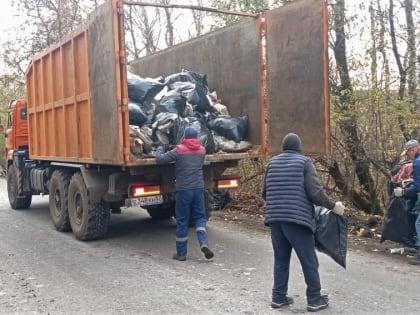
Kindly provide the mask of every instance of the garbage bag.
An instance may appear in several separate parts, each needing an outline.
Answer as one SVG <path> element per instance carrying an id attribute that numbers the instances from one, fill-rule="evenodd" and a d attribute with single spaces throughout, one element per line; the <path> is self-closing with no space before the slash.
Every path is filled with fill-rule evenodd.
<path id="1" fill-rule="evenodd" d="M 127 75 L 128 90 L 128 94 L 129 98 L 136 102 L 143 103 L 147 99 L 152 99 L 157 94 L 164 88 L 164 84 L 157 79 L 146 78 L 146 79 L 134 74 L 128 72 Z"/>
<path id="2" fill-rule="evenodd" d="M 220 189 L 215 189 L 213 190 L 208 190 L 206 195 L 207 207 L 208 207 L 212 210 L 221 210 L 229 203 L 231 199 L 230 197 L 229 190 L 228 189 L 224 189 L 218 190 Z"/>
<path id="3" fill-rule="evenodd" d="M 316 226 L 315 235 L 315 245 L 317 250 L 326 254 L 329 256 L 342 267 L 346 268 L 347 238 L 347 220 L 342 216 L 338 216 L 331 211 L 323 207 L 315 207 L 315 222 Z"/>
<path id="4" fill-rule="evenodd" d="M 219 134 L 219 135 L 223 136 L 229 140 L 232 140 L 236 142 L 239 142 L 245 139 L 247 135 L 249 120 L 248 116 L 244 116 L 234 117 L 218 117 L 214 119 L 210 119 L 207 123 L 209 129 L 213 130 Z"/>
<path id="5" fill-rule="evenodd" d="M 399 243 L 404 243 L 409 237 L 410 230 L 410 226 L 409 217 L 407 211 L 410 201 L 405 198 L 398 198 L 394 197 L 390 199 L 390 201 L 385 218 L 383 224 L 382 229 L 381 242 L 388 240 Z"/>
<path id="6" fill-rule="evenodd" d="M 158 103 L 154 98 L 150 100 L 146 99 L 142 102 L 144 103 L 139 104 L 140 107 L 146 116 L 147 117 L 147 121 L 143 124 L 151 125 L 153 122 L 154 117 L 155 115 L 156 107 Z"/>
<path id="7" fill-rule="evenodd" d="M 202 85 L 204 87 L 209 91 L 208 88 L 207 77 L 205 74 L 201 74 L 193 71 L 186 70 L 179 73 L 175 73 L 170 75 L 166 77 L 164 83 L 168 86 L 175 82 L 190 82 L 196 84 Z"/>
<path id="8" fill-rule="evenodd" d="M 192 118 L 188 118 L 189 122 L 189 126 L 194 127 L 198 132 L 198 138 L 200 142 L 201 145 L 205 147 L 206 151 L 206 154 L 212 154 L 216 152 L 215 147 L 216 149 L 215 144 L 213 136 L 211 132 L 207 127 L 205 123 L 198 119 Z"/>
<path id="9" fill-rule="evenodd" d="M 184 96 L 179 92 L 175 90 L 171 90 L 166 93 L 156 107 L 156 114 L 161 113 L 167 112 L 171 113 L 175 113 L 182 116 L 185 110 L 186 106 L 186 97 Z"/>
<path id="10" fill-rule="evenodd" d="M 158 142 L 162 144 L 172 144 L 176 143 L 174 140 L 174 126 L 179 119 L 179 115 L 175 113 L 171 113 L 165 112 L 167 113 L 160 113 L 156 115 L 155 120 L 152 126 L 153 132 L 153 137 Z"/>
<path id="11" fill-rule="evenodd" d="M 252 147 L 252 145 L 250 142 L 246 141 L 234 142 L 236 141 L 226 139 L 225 137 L 217 135 L 213 135 L 216 146 L 216 151 L 220 150 L 226 152 L 242 152 L 246 151 Z"/>
<path id="12" fill-rule="evenodd" d="M 141 107 L 141 104 L 136 103 L 129 100 L 128 106 L 129 114 L 129 123 L 130 125 L 134 125 L 141 126 L 148 121 L 148 118 Z"/>
<path id="13" fill-rule="evenodd" d="M 200 112 L 213 111 L 213 108 L 210 101 L 207 96 L 209 92 L 208 84 L 206 75 L 205 75 L 191 71 L 184 71 L 180 73 L 176 73 L 166 77 L 165 81 L 165 85 L 169 88 L 180 90 L 187 99 L 190 104 L 195 105 L 195 109 Z M 191 83 L 195 86 L 192 90 L 192 86 L 185 83 Z"/>
<path id="14" fill-rule="evenodd" d="M 197 104 L 200 100 L 199 96 L 195 90 L 196 86 L 194 83 L 188 82 L 174 82 L 169 85 L 168 86 L 170 90 L 174 90 L 177 91 L 185 97 L 186 97 L 188 103 L 193 104 Z"/>
<path id="15" fill-rule="evenodd" d="M 174 122 L 174 140 L 176 144 L 180 144 L 184 137 L 185 129 L 190 126 L 196 129 L 198 133 L 198 137 L 201 145 L 205 147 L 206 150 L 206 154 L 212 154 L 216 152 L 215 149 L 216 149 L 214 140 L 213 136 L 211 132 L 207 127 L 205 123 L 198 119 L 194 117 L 188 117 L 184 119 L 179 119 Z"/>

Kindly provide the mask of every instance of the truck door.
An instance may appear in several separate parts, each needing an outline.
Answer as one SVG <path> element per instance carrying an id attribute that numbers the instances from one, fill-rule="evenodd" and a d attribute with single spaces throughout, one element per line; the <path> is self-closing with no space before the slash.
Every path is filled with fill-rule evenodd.
<path id="1" fill-rule="evenodd" d="M 27 113 L 27 109 L 26 102 L 22 101 L 14 101 L 9 105 L 9 110 L 7 126 L 6 135 L 6 140 L 5 147 L 7 151 L 6 153 L 18 149 L 24 148 L 28 146 L 28 132 Z M 11 156 L 6 158 L 11 160 Z"/>
<path id="2" fill-rule="evenodd" d="M 304 153 L 324 154 L 330 147 L 329 132 L 329 105 L 327 39 L 327 5 L 325 0 L 303 0 L 295 3 L 266 12 L 266 49 L 267 71 L 267 149 L 272 152 L 280 152 L 283 137 L 290 132 L 298 133 L 302 140 Z"/>

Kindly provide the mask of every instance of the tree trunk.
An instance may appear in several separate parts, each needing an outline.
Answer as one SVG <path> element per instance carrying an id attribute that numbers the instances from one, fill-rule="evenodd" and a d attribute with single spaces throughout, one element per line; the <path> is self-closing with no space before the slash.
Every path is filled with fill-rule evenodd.
<path id="1" fill-rule="evenodd" d="M 358 134 L 358 125 L 352 87 L 350 79 L 346 55 L 346 43 L 344 27 L 345 25 L 345 0 L 337 0 L 335 5 L 333 14 L 334 18 L 334 27 L 336 38 L 334 45 L 334 54 L 336 61 L 341 84 L 336 93 L 339 100 L 339 109 L 340 117 L 337 123 L 344 136 L 344 140 L 348 154 L 352 161 L 361 189 L 360 194 L 367 200 L 366 204 L 370 204 L 370 208 L 364 208 L 366 212 L 375 214 L 381 212 L 375 188 L 375 183 L 371 175 L 369 167 L 369 162 L 364 148 L 360 141 Z"/>
<path id="2" fill-rule="evenodd" d="M 394 4 L 393 0 L 389 0 L 389 15 L 390 33 L 392 46 L 392 50 L 397 64 L 400 79 L 399 80 L 398 99 L 402 101 L 404 97 L 406 82 L 406 71 L 403 66 L 401 60 L 400 54 L 398 50 L 395 28 Z M 402 133 L 407 140 L 411 138 L 406 125 L 406 121 L 404 115 L 398 113 L 397 118 L 399 123 L 400 129 Z"/>
<path id="3" fill-rule="evenodd" d="M 414 10 L 412 0 L 405 0 L 404 3 L 407 27 L 407 41 L 408 63 L 407 75 L 408 91 L 408 96 L 411 109 L 416 111 L 420 109 L 420 103 L 418 106 L 417 101 L 416 88 L 417 84 L 416 71 L 416 42 L 415 27 L 413 19 L 413 12 Z"/>

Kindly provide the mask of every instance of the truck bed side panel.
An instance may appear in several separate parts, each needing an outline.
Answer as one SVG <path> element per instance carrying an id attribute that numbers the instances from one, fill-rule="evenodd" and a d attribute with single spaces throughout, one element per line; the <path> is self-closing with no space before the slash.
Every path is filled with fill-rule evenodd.
<path id="1" fill-rule="evenodd" d="M 267 132 L 268 144 L 272 151 L 280 151 L 282 139 L 287 133 L 292 132 L 299 134 L 302 139 L 304 153 L 325 153 L 329 145 L 329 132 L 328 67 L 326 36 L 327 29 L 326 20 L 326 9 L 324 0 L 305 0 L 267 12 L 266 16 L 267 30 L 267 67 L 268 117 Z"/>
<path id="2" fill-rule="evenodd" d="M 88 80 L 88 67 L 86 34 L 83 30 L 64 42 L 60 45 L 53 47 L 33 60 L 32 64 L 27 74 L 27 83 L 30 153 L 31 158 L 40 159 L 73 160 L 86 161 L 92 158 L 91 122 L 90 117 L 91 110 L 90 91 Z"/>
<path id="3" fill-rule="evenodd" d="M 119 164 L 122 163 L 122 148 L 120 148 L 120 143 L 121 123 L 118 110 L 120 101 L 117 95 L 118 88 L 117 85 L 116 64 L 119 62 L 117 53 L 118 49 L 114 46 L 118 43 L 117 36 L 114 31 L 115 15 L 110 14 L 110 10 L 115 9 L 110 7 L 110 3 L 108 0 L 103 6 L 99 8 L 91 18 L 91 22 L 88 29 L 89 51 L 90 77 L 92 105 L 93 138 L 93 156 L 98 159 L 103 163 Z"/>
<path id="4" fill-rule="evenodd" d="M 26 74 L 28 106 L 30 155 L 32 159 L 82 163 L 122 164 L 122 156 L 120 146 L 118 111 L 116 73 L 116 54 L 113 24 L 116 17 L 112 7 L 116 2 L 108 1 L 91 16 L 88 22 L 58 44 L 35 56 Z"/>
<path id="5" fill-rule="evenodd" d="M 130 71 L 143 77 L 154 77 L 167 75 L 180 72 L 184 69 L 206 74 L 210 90 L 216 90 L 221 102 L 227 106 L 232 116 L 248 115 L 250 120 L 249 140 L 254 145 L 260 145 L 262 141 L 261 112 L 260 106 L 261 100 L 261 81 L 259 39 L 259 21 L 251 18 L 245 18 L 236 24 L 231 26 L 172 47 L 155 54 L 130 63 Z"/>

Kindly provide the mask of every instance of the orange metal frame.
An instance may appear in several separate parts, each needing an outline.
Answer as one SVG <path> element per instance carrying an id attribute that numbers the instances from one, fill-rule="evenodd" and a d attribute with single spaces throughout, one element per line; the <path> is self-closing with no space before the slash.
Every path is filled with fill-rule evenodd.
<path id="1" fill-rule="evenodd" d="M 34 59 L 26 74 L 26 83 L 28 102 L 28 115 L 30 135 L 30 157 L 37 159 L 47 159 L 89 161 L 92 157 L 92 140 L 91 101 L 89 76 L 87 30 L 82 31 L 60 45 L 51 48 Z"/>
<path id="2" fill-rule="evenodd" d="M 325 146 L 327 151 L 331 150 L 330 133 L 330 123 L 329 125 L 330 118 L 329 105 L 330 101 L 329 88 L 329 78 L 328 74 L 329 72 L 328 43 L 328 13 L 327 0 L 324 0 L 322 4 L 323 22 L 323 45 L 324 49 L 323 53 L 324 67 L 323 77 L 324 83 L 324 103 L 325 113 L 324 111 L 325 119 Z"/>

